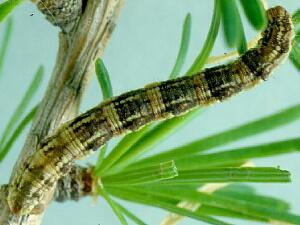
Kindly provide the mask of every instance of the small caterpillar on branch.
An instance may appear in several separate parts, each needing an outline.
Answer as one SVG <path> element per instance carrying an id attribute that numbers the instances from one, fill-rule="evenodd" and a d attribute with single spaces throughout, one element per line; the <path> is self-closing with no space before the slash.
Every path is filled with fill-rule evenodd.
<path id="1" fill-rule="evenodd" d="M 192 76 L 175 79 L 149 85 L 144 88 L 132 91 L 113 98 L 104 102 L 65 124 L 52 136 L 43 141 L 36 152 L 26 160 L 19 174 L 15 176 L 10 185 L 8 197 L 8 203 L 12 212 L 21 215 L 35 213 L 44 207 L 41 203 L 45 197 L 44 193 L 52 189 L 60 177 L 65 175 L 74 161 L 82 158 L 95 150 L 112 138 L 139 129 L 146 124 L 153 121 L 161 120 L 181 115 L 198 106 L 204 106 L 221 101 L 243 90 L 251 88 L 262 81 L 266 80 L 275 67 L 281 63 L 288 55 L 294 38 L 294 30 L 290 14 L 283 8 L 279 6 L 267 10 L 268 25 L 256 47 L 250 50 L 231 63 L 203 70 Z"/>

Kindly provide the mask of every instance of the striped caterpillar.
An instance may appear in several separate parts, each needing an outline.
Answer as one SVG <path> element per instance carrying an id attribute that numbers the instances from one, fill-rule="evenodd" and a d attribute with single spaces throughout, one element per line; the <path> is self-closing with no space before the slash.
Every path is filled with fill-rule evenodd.
<path id="1" fill-rule="evenodd" d="M 206 69 L 194 75 L 152 84 L 145 87 L 121 95 L 104 102 L 65 124 L 52 136 L 42 141 L 36 152 L 25 161 L 20 173 L 15 176 L 10 185 L 8 197 L 8 204 L 13 213 L 21 215 L 33 213 L 37 213 L 39 209 L 43 208 L 44 193 L 52 189 L 59 179 L 67 173 L 74 161 L 82 158 L 97 149 L 113 137 L 137 130 L 149 122 L 165 119 L 181 115 L 198 106 L 204 106 L 221 101 L 245 89 L 249 89 L 267 78 L 276 66 L 280 64 L 287 56 L 291 48 L 294 36 L 294 31 L 291 18 L 284 8 L 278 6 L 267 11 L 268 25 L 256 47 L 251 49 L 234 61 L 229 64 Z"/>

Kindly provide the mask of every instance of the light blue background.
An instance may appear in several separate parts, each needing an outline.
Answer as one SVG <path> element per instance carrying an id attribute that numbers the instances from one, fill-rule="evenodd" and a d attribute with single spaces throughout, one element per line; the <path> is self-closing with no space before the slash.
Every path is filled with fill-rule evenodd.
<path id="1" fill-rule="evenodd" d="M 192 35 L 185 71 L 196 56 L 204 41 L 209 27 L 214 1 L 186 0 L 127 0 L 121 14 L 115 31 L 104 56 L 104 60 L 110 72 L 115 95 L 143 86 L 148 83 L 166 79 L 173 65 L 178 49 L 183 19 L 187 13 L 191 12 L 193 18 Z M 14 26 L 13 35 L 4 69 L 4 75 L 0 80 L 0 100 L 1 104 L 0 131 L 4 129 L 6 122 L 22 97 L 40 63 L 46 66 L 46 76 L 37 96 L 34 100 L 35 104 L 42 97 L 53 67 L 57 49 L 57 36 L 58 30 L 48 23 L 32 4 L 28 2 L 20 6 L 14 13 Z M 204 114 L 156 147 L 155 151 L 169 148 L 234 126 L 250 120 L 264 116 L 286 107 L 300 102 L 300 75 L 288 61 L 278 69 L 270 79 L 253 90 L 241 94 L 223 103 L 208 108 Z M 77 203 L 71 202 L 64 204 L 52 203 L 47 211 L 43 223 L 45 225 L 61 225 L 68 224 L 79 225 L 118 224 L 118 221 L 107 204 L 101 199 L 94 207 L 91 198 L 86 198 Z M 300 154 L 290 154 L 266 159 L 254 160 L 258 166 L 278 166 L 291 172 L 293 182 L 289 184 L 255 184 L 259 192 L 280 197 L 289 201 L 293 212 L 300 214 L 300 171 Z M 299 136 L 300 130 L 300 121 L 293 124 L 268 133 L 233 144 L 225 147 L 241 146 Z M 130 203 L 123 203 L 130 209 L 149 224 L 158 224 L 166 214 L 163 210 Z M 23 144 L 25 137 L 25 132 L 14 146 L 4 163 L 0 165 L 0 183 L 7 183 L 11 169 Z M 95 105 L 102 99 L 96 79 L 93 79 L 89 88 L 83 99 L 82 112 Z M 300 5 L 298 0 L 269 1 L 270 7 L 279 4 L 285 6 L 290 12 L 294 12 Z M 213 51 L 213 55 L 222 54 L 229 51 L 225 46 L 221 35 L 217 42 Z M 246 24 L 247 39 L 254 38 L 255 32 Z M 187 219 L 180 224 L 201 224 L 203 223 Z M 260 224 L 255 223 L 235 221 L 234 224 Z M 3 34 L 3 24 L 0 24 L 0 34 Z M 91 157 L 88 161 L 94 161 L 95 157 Z M 34 12 L 34 16 L 29 15 Z"/>

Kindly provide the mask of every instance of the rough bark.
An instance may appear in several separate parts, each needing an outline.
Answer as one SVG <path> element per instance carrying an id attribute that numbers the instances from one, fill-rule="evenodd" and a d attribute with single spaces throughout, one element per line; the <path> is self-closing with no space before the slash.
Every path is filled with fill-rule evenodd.
<path id="1" fill-rule="evenodd" d="M 94 68 L 94 62 L 103 52 L 115 25 L 115 21 L 123 4 L 123 0 L 84 0 L 84 9 L 78 20 L 69 27 L 67 31 L 63 29 L 63 31 L 59 34 L 60 38 L 59 49 L 54 70 L 46 92 L 33 121 L 31 129 L 28 135 L 24 146 L 11 175 L 11 178 L 17 174 L 23 172 L 18 169 L 27 157 L 31 155 L 36 150 L 40 140 L 51 134 L 63 123 L 72 118 L 77 114 L 78 108 L 83 91 L 85 90 Z M 23 216 L 18 216 L 11 213 L 7 204 L 6 199 L 7 193 L 9 186 L 2 186 L 0 189 L 0 225 L 37 225 L 41 223 L 43 213 Z M 47 194 L 48 198 L 44 205 L 47 206 L 51 200 L 54 189 Z"/>

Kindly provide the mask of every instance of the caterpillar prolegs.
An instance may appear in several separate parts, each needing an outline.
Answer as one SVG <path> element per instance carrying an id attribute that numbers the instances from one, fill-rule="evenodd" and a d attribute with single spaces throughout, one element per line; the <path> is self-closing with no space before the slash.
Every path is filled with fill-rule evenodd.
<path id="1" fill-rule="evenodd" d="M 234 61 L 229 64 L 206 69 L 194 75 L 152 84 L 145 87 L 121 95 L 104 102 L 65 124 L 52 136 L 43 141 L 36 152 L 26 160 L 20 173 L 15 176 L 10 185 L 8 197 L 8 203 L 12 212 L 20 215 L 34 213 L 36 209 L 43 207 L 39 204 L 45 199 L 44 193 L 51 189 L 57 182 L 59 178 L 67 173 L 72 163 L 94 151 L 113 137 L 136 130 L 150 122 L 181 115 L 198 106 L 204 106 L 221 101 L 245 89 L 251 88 L 260 82 L 266 80 L 275 67 L 285 59 L 290 51 L 294 36 L 294 30 L 290 14 L 283 8 L 279 6 L 267 10 L 268 25 L 256 47 L 251 49 Z"/>

